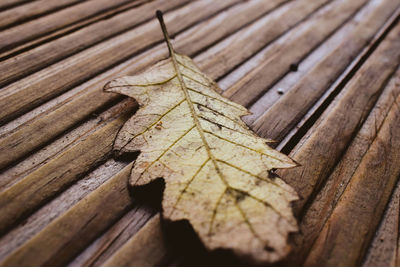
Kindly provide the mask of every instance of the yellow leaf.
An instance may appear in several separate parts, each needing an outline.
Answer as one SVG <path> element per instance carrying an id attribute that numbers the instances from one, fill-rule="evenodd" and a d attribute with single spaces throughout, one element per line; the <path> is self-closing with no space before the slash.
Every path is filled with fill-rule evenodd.
<path id="1" fill-rule="evenodd" d="M 146 184 L 162 176 L 166 185 L 162 203 L 163 217 L 171 221 L 188 220 L 206 247 L 210 250 L 220 248 L 231 249 L 239 255 L 249 256 L 260 262 L 274 262 L 285 256 L 288 252 L 287 237 L 289 233 L 297 230 L 297 223 L 292 213 L 290 203 L 298 198 L 296 192 L 279 178 L 270 177 L 269 171 L 276 168 L 290 168 L 298 165 L 285 155 L 271 148 L 266 144 L 267 140 L 256 136 L 240 118 L 250 113 L 242 106 L 232 102 L 218 94 L 220 90 L 212 80 L 202 73 L 190 58 L 176 53 L 173 49 L 161 16 L 159 18 L 170 53 L 170 58 L 162 61 L 139 75 L 119 78 L 110 82 L 105 86 L 105 90 L 122 94 L 132 97 L 139 103 L 140 107 L 136 114 L 129 119 L 120 131 L 114 144 L 114 148 L 122 152 L 140 151 L 131 173 L 130 184 L 134 186 Z"/>

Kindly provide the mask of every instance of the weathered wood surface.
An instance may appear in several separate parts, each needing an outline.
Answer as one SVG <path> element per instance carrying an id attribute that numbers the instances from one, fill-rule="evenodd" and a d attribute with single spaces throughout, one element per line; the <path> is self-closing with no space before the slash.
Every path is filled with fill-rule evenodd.
<path id="1" fill-rule="evenodd" d="M 112 1 L 101 0 L 97 1 L 86 1 L 76 6 L 73 6 L 34 20 L 30 22 L 15 26 L 5 30 L 0 33 L 1 42 L 0 43 L 0 51 L 3 51 L 14 46 L 52 32 L 58 29 L 98 14 L 128 3 L 133 1 L 127 0 L 118 0 Z"/>
<path id="2" fill-rule="evenodd" d="M 60 0 L 52 1 L 44 0 L 40 0 L 24 5 L 18 6 L 14 8 L 5 11 L 0 14 L 0 28 L 2 29 L 8 27 L 10 27 L 15 24 L 24 22 L 35 18 L 45 14 L 53 12 L 57 10 L 74 4 L 79 2 L 79 0 Z"/>
<path id="3" fill-rule="evenodd" d="M 0 5 L 0 9 L 2 9 L 2 10 L 16 6 L 25 2 L 27 2 L 30 0 L 6 0 L 2 1 Z"/>
<path id="4" fill-rule="evenodd" d="M 153 266 L 161 263 L 156 261 L 162 259 L 166 254 L 165 242 L 162 238 L 158 238 L 154 239 L 153 236 L 158 236 L 162 237 L 162 232 L 160 227 L 158 227 L 160 218 L 161 216 L 157 215 L 150 219 L 149 222 L 140 231 L 123 246 L 123 247 L 105 262 L 104 266 L 133 266 L 137 265 L 146 266 Z M 130 255 L 132 254 L 138 255 L 133 259 Z"/>
<path id="5" fill-rule="evenodd" d="M 224 90 L 222 94 L 248 107 L 254 113 L 244 119 L 259 135 L 277 140 L 276 146 L 302 164 L 299 168 L 279 172 L 282 178 L 294 187 L 303 198 L 293 205 L 302 230 L 292 237 L 293 251 L 281 266 L 394 266 L 400 261 L 399 224 L 400 125 L 400 26 L 399 22 L 400 0 L 248 0 L 211 1 L 162 0 L 112 1 L 90 0 L 81 2 L 72 0 L 52 1 L 45 5 L 39 0 L 31 2 L 14 0 L 0 2 L 0 47 L 1 73 L 0 106 L 0 266 L 133 266 L 178 265 L 190 262 L 181 255 L 170 254 L 168 241 L 163 238 L 159 217 L 153 209 L 134 202 L 129 194 L 127 182 L 131 165 L 127 159 L 113 159 L 112 142 L 120 126 L 137 109 L 135 101 L 102 92 L 102 87 L 110 78 L 136 73 L 167 56 L 161 33 L 154 18 L 155 9 L 163 10 L 176 50 L 191 56 L 203 71 L 218 81 Z M 191 262 L 192 266 L 206 262 Z"/>

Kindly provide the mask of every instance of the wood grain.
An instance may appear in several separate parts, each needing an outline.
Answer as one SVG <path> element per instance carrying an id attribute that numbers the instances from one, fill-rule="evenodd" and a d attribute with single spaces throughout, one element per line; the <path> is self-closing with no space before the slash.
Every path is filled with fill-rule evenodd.
<path id="1" fill-rule="evenodd" d="M 43 230 L 8 256 L 1 264 L 5 266 L 63 266 L 100 234 L 125 213 L 132 203 L 126 184 L 132 165 L 130 164 L 115 176 L 109 180 L 74 206 L 64 214 L 51 223 Z"/>
<path id="2" fill-rule="evenodd" d="M 303 166 L 289 170 L 284 170 L 280 173 L 283 179 L 295 188 L 300 194 L 302 199 L 296 203 L 295 208 L 298 213 L 302 210 L 305 204 L 320 188 L 356 132 L 367 116 L 381 92 L 387 81 L 395 71 L 397 67 L 400 54 L 400 43 L 397 37 L 400 31 L 400 27 L 396 26 L 385 39 L 380 46 L 346 86 L 343 90 L 343 95 L 340 102 L 336 103 L 316 126 L 303 142 L 301 141 L 290 155 Z"/>
<path id="3" fill-rule="evenodd" d="M 285 261 L 285 266 L 290 266 L 296 263 L 304 262 L 311 248 L 337 203 L 340 196 L 343 192 L 368 149 L 375 138 L 396 98 L 400 93 L 400 87 L 396 86 L 400 77 L 400 71 L 398 70 L 384 90 L 382 94 L 366 120 L 346 151 L 333 171 L 329 176 L 326 183 L 310 205 L 305 211 L 300 222 L 300 233 L 294 236 L 294 248 L 292 253 L 289 258 Z"/>
<path id="4" fill-rule="evenodd" d="M 74 110 L 75 114 L 80 112 L 77 112 L 76 108 L 83 107 L 91 106 L 90 102 L 86 101 L 92 99 L 92 102 L 95 98 L 96 100 L 96 104 L 99 99 L 98 97 L 93 97 L 96 95 L 95 94 L 91 94 L 89 98 L 80 99 L 78 103 L 69 111 L 64 109 L 60 112 L 57 114 L 62 114 L 64 117 L 64 114 L 71 112 Z M 14 211 L 20 216 L 22 216 L 21 214 L 30 210 L 30 208 L 25 206 L 22 201 L 16 201 L 15 200 L 14 205 L 18 206 L 23 211 L 16 209 L 11 209 Z M 47 164 L 46 166 L 45 164 L 44 170 L 48 172 L 52 175 L 56 175 L 58 173 L 58 169 L 55 169 L 51 168 L 51 164 Z M 55 161 L 57 166 L 62 166 L 67 163 L 66 162 L 63 158 L 56 158 Z M 80 157 L 79 159 L 84 162 L 92 162 L 93 165 L 93 159 L 86 157 Z M 23 184 L 27 184 L 26 180 L 27 181 L 31 181 L 30 177 L 37 177 L 37 172 L 34 172 L 34 173 L 28 176 Z M 31 133 L 38 132 L 39 129 L 43 128 L 43 124 L 41 125 L 36 123 L 37 127 L 33 127 L 33 132 Z M 42 123 L 48 124 L 51 118 L 47 117 L 41 117 L 42 119 L 41 118 Z M 36 207 L 40 205 L 40 201 L 33 201 L 32 205 Z M 37 134 L 37 136 L 46 137 L 50 136 L 49 135 L 49 134 L 44 135 L 42 134 Z M 49 129 L 49 133 L 53 133 L 56 132 L 55 129 Z M 55 123 L 53 124 L 56 128 L 60 126 L 60 123 Z M 8 218 L 9 222 L 11 222 L 14 220 L 9 216 L 5 216 Z M 41 142 L 38 140 L 33 140 L 35 145 L 36 144 Z M 21 133 L 26 132 L 26 128 L 24 131 L 16 131 Z M 75 150 L 70 152 L 72 156 L 75 152 Z M 96 94 L 97 94 L 101 95 L 101 93 L 96 90 Z M 71 173 L 71 179 L 75 173 Z M 17 190 L 13 187 L 9 190 Z M 15 136 L 14 134 L 14 138 L 10 138 L 11 141 L 11 139 L 15 140 Z M 34 191 L 36 187 L 34 187 L 33 189 Z M 39 170 L 43 170 L 44 169 L 39 169 Z M 104 96 L 107 94 L 103 94 Z M 86 148 L 82 148 L 80 149 L 84 149 Z M 67 121 L 64 122 L 68 123 Z M 85 103 L 85 105 L 82 104 Z M 80 144 L 77 145 L 80 146 Z M 55 122 L 57 121 L 56 119 Z M 21 203 L 19 204 L 16 203 Z"/>
<path id="5" fill-rule="evenodd" d="M 301 187 L 308 183 L 304 178 L 315 179 L 324 179 L 324 175 L 330 174 L 327 168 L 332 168 L 348 143 L 352 140 L 352 134 L 348 131 L 357 131 L 358 127 L 366 117 L 370 109 L 374 104 L 386 81 L 391 75 L 397 66 L 396 61 L 391 61 L 389 57 L 398 55 L 398 46 L 396 37 L 398 30 L 391 33 L 391 37 L 385 40 L 385 41 L 350 83 L 338 102 L 335 102 L 324 119 L 319 124 L 317 128 L 313 131 L 313 135 L 309 136 L 295 149 L 294 158 L 298 160 L 297 154 L 309 159 L 308 165 L 295 169 L 280 172 L 282 178 L 286 180 L 290 183 L 295 185 L 299 192 L 308 192 Z M 359 95 L 361 88 L 367 88 L 366 84 L 373 84 L 373 87 L 368 86 L 369 90 L 362 97 L 358 96 L 355 102 L 355 95 Z M 346 121 L 345 127 L 348 129 L 344 131 L 336 126 L 343 124 L 337 122 L 336 119 L 341 122 Z M 305 203 L 305 198 L 298 204 L 297 208 L 298 212 Z M 320 157 L 319 150 L 324 154 L 327 150 L 332 152 L 325 157 Z M 338 142 L 332 140 L 340 140 L 346 144 L 339 143 L 333 150 L 331 144 L 337 144 Z M 383 73 L 376 73 L 375 69 L 382 69 L 387 71 Z M 298 184 L 292 183 L 291 177 L 298 179 Z M 315 170 L 321 164 L 322 164 L 321 172 Z M 312 197 L 310 191 L 308 197 Z M 156 257 L 155 261 L 161 260 Z M 303 172 L 304 177 L 300 177 Z"/>
<path id="6" fill-rule="evenodd" d="M 329 87 L 340 75 L 362 50 L 371 41 L 375 34 L 384 24 L 392 14 L 399 4 L 393 1 L 382 1 L 379 6 L 374 5 L 366 6 L 366 9 L 371 9 L 371 11 L 358 20 L 348 22 L 347 25 L 352 24 L 356 26 L 343 38 L 343 42 L 338 44 L 337 47 L 324 56 L 324 58 L 310 70 L 304 78 L 299 81 L 264 114 L 256 120 L 252 126 L 254 130 L 277 141 L 281 141 L 315 103 Z M 346 50 L 342 51 L 345 46 Z"/>
<path id="7" fill-rule="evenodd" d="M 14 46 L 41 36 L 78 21 L 119 6 L 127 3 L 131 0 L 117 0 L 113 1 L 101 0 L 96 1 L 87 1 L 80 4 L 79 5 L 64 9 L 46 16 L 11 28 L 3 31 L 0 34 L 0 51 L 4 51 Z"/>
<path id="8" fill-rule="evenodd" d="M 247 59 L 274 40 L 278 38 L 286 32 L 294 27 L 324 5 L 330 1 L 327 0 L 302 0 L 298 1 L 293 1 L 289 3 L 253 25 L 247 27 L 223 42 L 227 44 L 221 48 L 211 49 L 198 57 L 197 61 L 200 68 L 205 69 L 210 77 L 217 80 L 233 69 Z M 213 57 L 209 57 L 212 53 Z M 248 40 L 254 40 L 251 42 Z"/>
<path id="9" fill-rule="evenodd" d="M 114 140 L 119 129 L 130 115 L 136 106 L 132 103 L 124 106 L 124 114 L 94 133 L 85 140 L 66 151 L 59 156 L 35 171 L 8 189 L 0 193 L 0 234 L 4 234 L 11 226 L 15 226 L 17 222 L 54 196 L 96 165 L 98 162 L 102 162 L 111 151 Z"/>
<path id="10" fill-rule="evenodd" d="M 79 30 L 83 29 L 88 26 L 92 24 L 109 18 L 127 10 L 138 7 L 143 4 L 149 1 L 155 1 L 153 0 L 135 0 L 135 1 L 124 4 L 105 11 L 94 15 L 84 19 L 65 26 L 60 28 L 56 30 L 36 38 L 22 43 L 9 48 L 9 49 L 0 52 L 0 60 L 4 60 L 15 56 L 28 51 L 36 47 L 50 42 Z"/>
<path id="11" fill-rule="evenodd" d="M 294 34 L 284 43 L 271 49 L 265 56 L 264 62 L 258 66 L 225 92 L 224 95 L 245 106 L 249 106 L 274 83 L 285 74 L 290 71 L 290 64 L 296 64 L 311 51 L 323 41 L 360 9 L 367 2 L 362 0 L 350 1 L 343 1 L 339 0 L 333 2 L 315 15 L 307 21 L 307 25 L 303 27 L 301 31 L 299 30 Z"/>
<path id="12" fill-rule="evenodd" d="M 67 265 L 71 267 L 78 266 L 101 266 L 111 257 L 126 245 L 133 237 L 142 232 L 143 227 L 148 223 L 154 215 L 154 210 L 148 207 L 139 205 L 134 205 L 132 209 L 128 212 L 102 234 L 84 250 Z"/>
<path id="13" fill-rule="evenodd" d="M 2 29 L 18 23 L 23 22 L 27 20 L 32 19 L 52 11 L 58 10 L 64 7 L 72 5 L 81 1 L 78 0 L 41 0 L 30 3 L 10 9 L 1 13 L 0 14 L 0 28 Z"/>
<path id="14" fill-rule="evenodd" d="M 30 0 L 3 0 L 0 4 L 0 9 L 4 9 L 19 5 L 20 4 L 22 4 L 29 1 Z"/>
<path id="15" fill-rule="evenodd" d="M 150 267 L 159 264 L 166 255 L 166 249 L 161 228 L 159 215 L 155 215 L 148 223 L 117 252 L 103 265 L 108 267 L 119 266 L 137 266 Z M 155 235 L 159 238 L 154 239 Z"/>
<path id="16" fill-rule="evenodd" d="M 118 69 L 100 81 L 88 88 L 84 94 L 78 95 L 75 98 L 67 100 L 65 104 L 34 119 L 9 134 L 0 141 L 3 143 L 2 149 L 13 151 L 12 157 L 6 156 L 0 158 L 0 168 L 15 160 L 28 152 L 42 145 L 102 107 L 119 98 L 114 95 L 108 94 L 102 92 L 103 85 L 115 75 L 124 75 L 137 72 L 154 63 L 166 56 L 167 52 L 164 46 L 159 46 L 135 58 L 130 60 L 131 63 L 122 70 Z M 234 32 L 238 27 L 249 22 L 257 13 L 253 12 L 254 8 L 264 11 L 264 12 L 275 5 L 266 6 L 267 9 L 260 9 L 260 1 L 253 1 L 250 5 L 246 6 L 241 5 L 236 8 L 235 7 L 227 11 L 223 14 L 199 24 L 203 31 L 197 31 L 198 27 L 194 27 L 194 30 L 190 30 L 175 38 L 178 51 L 184 50 L 193 54 L 230 33 Z M 238 23 L 228 27 L 219 27 L 220 19 L 232 19 L 237 16 L 238 9 L 248 15 L 237 18 Z M 203 38 L 203 42 L 199 42 L 202 46 L 194 45 L 186 40 L 192 41 Z M 3 112 L 11 115 L 12 110 L 17 111 L 15 106 Z M 41 130 L 46 125 L 51 125 L 45 135 Z M 21 143 L 21 140 L 25 140 L 29 138 L 32 141 L 28 143 Z M 71 113 L 75 115 L 66 117 L 65 114 Z M 214 33 L 209 36 L 208 33 Z"/>
<path id="17" fill-rule="evenodd" d="M 185 1 L 179 0 L 171 1 L 154 1 L 132 9 L 122 13 L 89 25 L 81 30 L 77 31 L 35 48 L 29 50 L 23 53 L 2 62 L 0 70 L 3 74 L 0 80 L 0 84 L 7 84 L 32 73 L 36 71 L 93 45 L 101 41 L 133 28 L 138 25 L 151 19 L 154 17 L 154 10 L 158 9 L 166 12 L 185 3 Z"/>
<path id="18" fill-rule="evenodd" d="M 375 235 L 365 259 L 362 264 L 363 267 L 388 266 L 392 267 L 396 267 L 396 260 L 398 244 L 398 238 L 400 230 L 400 208 L 400 185 L 398 181 L 395 190 L 393 193 L 390 201 L 385 212 L 385 214 L 382 218 L 380 226 Z"/>
<path id="19" fill-rule="evenodd" d="M 400 253 L 396 228 L 398 220 L 398 204 L 392 199 L 390 209 L 383 215 L 395 178 L 396 160 L 377 166 L 375 176 L 379 176 L 384 165 L 393 172 L 390 180 L 375 179 L 363 167 L 374 161 L 397 154 L 389 144 L 388 130 L 383 134 L 384 125 L 398 129 L 398 115 L 392 115 L 399 90 L 399 29 L 392 27 L 399 1 L 379 0 L 315 0 L 261 0 L 197 1 L 175 0 L 140 0 L 118 4 L 105 10 L 84 15 L 79 19 L 61 18 L 54 29 L 34 29 L 35 37 L 25 36 L 0 53 L 1 60 L 0 121 L 0 169 L 5 170 L 1 176 L 0 205 L 0 228 L 4 227 L 0 241 L 0 266 L 77 266 L 124 265 L 153 266 L 157 264 L 179 264 L 185 255 L 170 255 L 162 238 L 159 215 L 138 231 L 154 213 L 132 201 L 126 185 L 131 165 L 120 171 L 128 163 L 111 160 L 112 137 L 136 105 L 128 100 L 100 91 L 105 82 L 117 76 L 137 73 L 168 55 L 160 40 L 158 25 L 152 19 L 154 9 L 160 8 L 166 11 L 167 25 L 173 29 L 174 45 L 179 52 L 191 55 L 206 73 L 232 87 L 225 94 L 250 105 L 273 86 L 318 48 L 326 46 L 307 71 L 293 77 L 293 86 L 277 98 L 281 107 L 296 107 L 297 112 L 264 110 L 254 125 L 260 134 L 285 138 L 285 151 L 296 145 L 291 154 L 298 160 L 307 159 L 301 168 L 279 173 L 297 188 L 304 197 L 294 208 L 300 218 L 301 233 L 294 236 L 293 254 L 283 266 L 298 266 L 309 256 L 307 264 L 347 257 L 347 262 L 373 266 L 390 262 L 393 266 Z M 8 14 L 17 14 L 5 25 L 24 23 L 5 31 L 20 27 L 23 35 L 30 26 L 78 7 L 85 3 L 101 2 L 93 0 L 79 3 L 69 0 L 40 5 L 43 1 L 5 0 L 0 5 L 0 20 Z M 368 229 L 368 235 L 354 235 L 358 243 L 345 251 L 333 244 L 339 240 L 350 243 L 349 236 L 339 236 L 351 230 L 352 225 L 340 230 L 338 237 L 328 235 L 327 224 L 338 227 L 338 222 L 348 221 L 356 207 L 346 204 L 349 199 L 357 203 L 368 194 L 375 194 L 378 198 L 368 198 L 362 204 L 374 199 L 361 216 L 358 229 Z M 265 128 L 275 121 L 283 122 L 275 129 Z M 375 217 L 371 220 L 371 207 L 375 207 Z M 381 220 L 381 225 L 373 241 L 373 236 Z M 17 177 L 4 177 L 8 174 L 21 174 Z M 289 129 L 294 138 L 287 139 Z M 381 154 L 383 147 L 391 153 Z M 314 244 L 318 249 L 309 254 Z M 334 33 L 336 42 L 329 42 Z M 26 10 L 24 14 L 18 15 L 18 10 Z M 87 187 L 86 180 L 94 183 Z M 50 181 L 49 186 L 41 186 Z"/>
<path id="20" fill-rule="evenodd" d="M 0 91 L 1 97 L 0 104 L 3 108 L 0 117 L 0 122 L 4 122 L 7 118 L 12 117 L 19 113 L 24 112 L 40 104 L 49 99 L 58 95 L 87 80 L 130 57 L 162 40 L 162 35 L 156 21 L 153 20 L 122 35 L 110 39 L 70 57 L 4 88 Z M 166 21 L 169 25 L 171 35 L 175 34 L 196 23 L 240 1 L 241 0 L 230 0 L 218 2 L 210 6 L 211 0 L 205 0 L 192 3 L 170 13 L 165 15 Z"/>
<path id="21" fill-rule="evenodd" d="M 305 263 L 306 266 L 320 266 L 321 264 L 325 266 L 355 266 L 360 264 L 366 250 L 379 222 L 394 187 L 400 174 L 400 109 L 398 103 L 400 103 L 400 97 L 397 98 L 377 135 L 376 139 L 372 143 L 342 195 L 333 212 L 316 241 Z"/>

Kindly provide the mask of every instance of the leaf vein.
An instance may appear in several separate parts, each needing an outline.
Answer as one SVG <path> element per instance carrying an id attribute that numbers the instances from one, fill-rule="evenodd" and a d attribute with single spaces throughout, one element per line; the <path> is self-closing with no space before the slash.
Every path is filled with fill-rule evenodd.
<path id="1" fill-rule="evenodd" d="M 247 196 L 255 200 L 260 203 L 269 207 L 275 212 L 283 218 L 290 224 L 292 224 L 285 216 L 270 203 L 269 203 L 266 201 L 260 199 L 242 190 L 236 188 L 230 187 L 231 189 L 246 195 Z"/>
<path id="2" fill-rule="evenodd" d="M 217 161 L 227 165 L 245 173 L 258 179 L 269 183 L 291 194 L 293 193 L 285 189 L 279 185 L 274 182 L 274 181 L 269 179 L 263 178 L 257 175 L 243 169 L 235 165 L 220 159 L 217 159 Z"/>
<path id="3" fill-rule="evenodd" d="M 210 131 L 204 130 L 205 132 L 218 138 L 227 142 L 231 143 L 235 145 L 240 146 L 247 149 L 262 155 L 264 155 L 268 157 L 270 157 L 279 161 L 281 160 L 271 155 L 266 154 L 262 152 L 256 150 L 250 147 L 235 142 L 220 136 Z"/>
<path id="4" fill-rule="evenodd" d="M 141 132 L 137 134 L 132 137 L 131 138 L 128 143 L 127 143 L 120 149 L 124 149 L 127 146 L 137 137 L 142 135 L 149 130 L 155 125 L 162 120 L 165 116 L 171 112 L 180 105 L 184 102 L 185 102 L 185 99 L 183 99 L 165 113 L 158 118 L 157 120 L 147 127 L 146 128 L 146 129 Z M 147 114 L 142 114 L 145 115 L 149 115 Z"/>
<path id="5" fill-rule="evenodd" d="M 225 125 L 217 123 L 217 122 L 211 120 L 211 119 L 204 117 L 200 115 L 199 118 L 210 123 L 214 125 L 220 126 L 224 128 L 228 129 L 234 132 L 240 133 L 244 135 L 254 137 L 253 135 L 233 129 Z"/>
<path id="6" fill-rule="evenodd" d="M 172 147 L 187 135 L 191 130 L 195 128 L 195 125 L 194 125 L 191 127 L 185 132 L 177 139 L 168 147 L 166 149 L 158 158 L 149 164 L 143 172 L 143 173 L 149 169 L 152 165 L 160 160 Z"/>
<path id="7" fill-rule="evenodd" d="M 214 112 L 221 116 L 222 117 L 223 117 L 231 121 L 235 124 L 242 128 L 247 130 L 246 126 L 243 124 L 241 124 L 237 121 L 218 111 L 201 103 L 194 101 L 193 103 L 201 106 L 205 108 L 206 108 L 212 112 Z"/>
<path id="8" fill-rule="evenodd" d="M 224 191 L 221 194 L 217 200 L 210 222 L 209 230 L 208 235 L 210 235 L 212 231 L 213 224 L 216 216 L 219 205 L 228 188 L 229 187 L 225 187 Z"/>
<path id="9" fill-rule="evenodd" d="M 195 178 L 200 172 L 203 168 L 208 162 L 210 159 L 211 158 L 207 158 L 202 164 L 196 172 L 191 178 L 185 186 L 183 190 L 181 191 L 179 196 L 178 197 L 176 202 L 173 207 L 173 211 L 172 209 L 171 214 L 175 209 L 179 202 L 181 198 Z"/>
<path id="10" fill-rule="evenodd" d="M 178 64 L 187 69 L 199 75 L 205 79 L 208 80 L 206 76 L 202 73 L 190 67 L 189 67 L 178 60 L 177 59 Z"/>
<path id="11" fill-rule="evenodd" d="M 114 86 L 117 87 L 134 87 L 132 86 L 139 87 L 146 87 L 151 86 L 162 85 L 174 79 L 177 75 L 176 74 L 171 77 L 163 81 L 158 82 L 154 83 L 142 84 L 129 84 L 121 86 Z"/>
<path id="12" fill-rule="evenodd" d="M 211 85 L 207 85 L 203 83 L 202 82 L 195 79 L 191 77 L 184 74 L 180 74 L 183 76 L 181 77 L 184 77 L 201 85 L 207 88 L 211 87 L 209 86 Z"/>
<path id="13" fill-rule="evenodd" d="M 247 217 L 247 216 L 243 210 L 238 203 L 238 201 L 233 196 L 234 204 L 235 202 L 235 206 L 239 211 L 240 213 L 243 218 L 244 222 L 246 223 L 250 230 L 257 239 L 262 243 L 264 242 L 261 238 L 257 233 Z M 232 188 L 230 189 L 237 190 L 233 188 Z"/>
<path id="14" fill-rule="evenodd" d="M 226 101 L 223 101 L 223 100 L 216 97 L 211 96 L 207 94 L 200 92 L 190 87 L 187 87 L 187 89 L 193 92 L 197 93 L 206 97 L 209 98 L 216 100 L 222 103 L 235 108 L 241 111 L 244 111 L 244 109 L 238 107 Z"/>

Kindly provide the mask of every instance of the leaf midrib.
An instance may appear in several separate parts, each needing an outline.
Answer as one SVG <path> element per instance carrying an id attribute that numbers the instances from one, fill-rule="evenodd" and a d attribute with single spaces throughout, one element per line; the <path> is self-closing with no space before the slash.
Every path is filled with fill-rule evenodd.
<path id="1" fill-rule="evenodd" d="M 201 138 L 208 155 L 212 162 L 218 175 L 225 186 L 230 187 L 223 175 L 217 163 L 217 161 L 213 154 L 212 155 L 211 149 L 206 139 L 204 131 L 197 116 L 194 106 L 193 102 L 190 97 L 189 93 L 183 78 L 181 71 L 180 71 L 178 62 L 176 58 L 176 55 L 174 51 L 170 42 L 167 43 L 170 49 L 170 54 L 177 77 L 180 85 L 185 97 L 186 101 L 187 102 L 194 122 L 196 128 Z"/>
<path id="2" fill-rule="evenodd" d="M 170 51 L 170 55 L 177 75 L 178 80 L 185 97 L 186 101 L 188 104 L 195 126 L 201 138 L 209 158 L 212 162 L 217 173 L 221 181 L 224 183 L 225 187 L 224 191 L 221 197 L 227 192 L 227 188 L 231 188 L 223 174 L 218 165 L 217 160 L 212 153 L 209 145 L 206 139 L 204 131 L 197 116 L 194 106 L 193 102 L 190 97 L 188 90 L 181 74 L 176 56 L 171 44 L 167 38 L 167 44 Z M 259 235 L 258 235 L 248 219 L 245 213 L 242 209 L 234 198 L 235 205 L 242 217 L 245 222 L 248 226 L 253 235 L 263 243 L 263 241 Z M 211 230 L 212 225 L 210 225 Z M 212 224 L 212 221 L 209 223 Z"/>
<path id="3" fill-rule="evenodd" d="M 187 102 L 196 128 L 201 138 L 210 160 L 211 160 L 220 179 L 225 185 L 224 196 L 226 192 L 226 188 L 231 188 L 227 181 L 220 169 L 217 163 L 216 159 L 212 153 L 209 145 L 206 139 L 205 134 L 198 118 L 192 101 L 185 83 L 184 82 L 182 74 L 179 68 L 179 64 L 177 60 L 175 52 L 173 48 L 165 25 L 161 14 L 157 14 L 159 17 L 160 24 L 169 50 L 171 59 L 179 82 L 184 95 Z M 246 215 L 235 199 L 234 203 L 236 207 L 241 214 L 249 229 L 258 240 L 262 243 L 264 242 L 257 233 L 249 221 Z"/>

